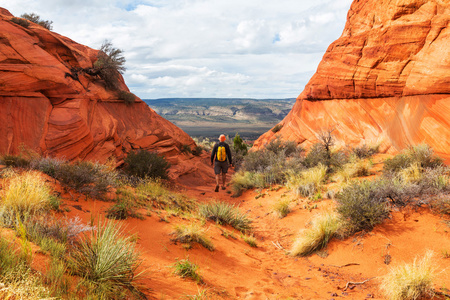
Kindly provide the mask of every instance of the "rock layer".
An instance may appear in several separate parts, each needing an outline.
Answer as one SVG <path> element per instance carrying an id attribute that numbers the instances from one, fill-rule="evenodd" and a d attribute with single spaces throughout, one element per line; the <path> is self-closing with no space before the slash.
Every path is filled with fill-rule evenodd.
<path id="1" fill-rule="evenodd" d="M 277 135 L 308 145 L 317 141 L 317 136 L 322 131 L 331 130 L 339 143 L 353 145 L 383 143 L 385 149 L 400 150 L 409 145 L 427 143 L 441 154 L 450 155 L 450 129 L 448 117 L 450 110 L 450 2 L 439 0 L 366 0 L 355 0 L 349 11 L 345 28 L 341 37 L 329 46 L 316 72 L 300 95 L 288 116 L 280 124 L 283 128 L 276 134 L 270 131 L 259 138 L 255 143 L 255 148 L 261 147 Z"/>
<path id="2" fill-rule="evenodd" d="M 13 17 L 7 10 L 0 8 L 0 154 L 10 153 L 17 154 L 21 145 L 48 156 L 61 157 L 71 160 L 84 159 L 105 162 L 113 156 L 119 164 L 131 149 L 145 149 L 159 152 L 174 161 L 179 153 L 182 145 L 194 145 L 194 141 L 180 129 L 158 115 L 137 97 L 135 103 L 127 106 L 119 97 L 118 92 L 106 89 L 103 81 L 85 74 L 80 74 L 77 80 L 69 76 L 74 68 L 92 68 L 97 58 L 98 51 L 82 45 L 33 23 L 27 29 L 11 21 Z M 118 86 L 120 90 L 129 91 L 120 75 Z"/>

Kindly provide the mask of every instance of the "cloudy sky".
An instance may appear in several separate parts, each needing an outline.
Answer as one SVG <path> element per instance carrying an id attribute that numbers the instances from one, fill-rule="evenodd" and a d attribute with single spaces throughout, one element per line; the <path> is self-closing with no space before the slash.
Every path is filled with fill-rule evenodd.
<path id="1" fill-rule="evenodd" d="M 0 5 L 16 16 L 26 13 L 35 12 L 43 19 L 53 21 L 53 31 L 98 50 L 105 39 L 109 39 L 115 47 L 123 50 L 126 61 L 125 80 L 131 91 L 143 99 L 173 97 L 239 97 L 262 98 L 296 98 L 314 72 L 329 44 L 338 38 L 343 30 L 351 0 L 139 0 L 0 0 Z"/>

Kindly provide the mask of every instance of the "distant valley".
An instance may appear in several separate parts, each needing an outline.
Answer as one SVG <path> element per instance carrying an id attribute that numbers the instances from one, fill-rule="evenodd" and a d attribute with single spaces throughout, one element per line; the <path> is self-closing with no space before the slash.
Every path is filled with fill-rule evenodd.
<path id="1" fill-rule="evenodd" d="M 185 132 L 194 137 L 206 137 L 213 138 L 222 133 L 233 137 L 237 132 L 244 138 L 250 140 L 254 140 L 280 122 L 289 112 L 295 102 L 295 98 L 289 99 L 273 99 L 219 98 L 164 98 L 162 99 L 143 99 L 148 105 L 160 115 L 185 131 Z"/>

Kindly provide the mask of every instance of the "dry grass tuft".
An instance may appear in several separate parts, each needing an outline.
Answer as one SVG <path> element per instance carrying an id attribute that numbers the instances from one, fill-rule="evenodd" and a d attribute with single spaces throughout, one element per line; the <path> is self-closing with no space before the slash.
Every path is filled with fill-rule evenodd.
<path id="1" fill-rule="evenodd" d="M 313 196 L 322 186 L 326 178 L 327 172 L 327 167 L 321 164 L 320 164 L 315 167 L 306 170 L 299 173 L 292 172 L 287 175 L 287 181 L 286 186 L 291 189 L 295 191 L 296 194 L 306 197 Z"/>
<path id="2" fill-rule="evenodd" d="M 176 225 L 173 233 L 176 237 L 172 240 L 179 242 L 187 244 L 191 247 L 193 243 L 197 243 L 209 250 L 212 251 L 214 250 L 214 246 L 210 240 L 205 236 L 205 230 L 196 224 L 192 224 L 188 225 Z"/>
<path id="3" fill-rule="evenodd" d="M 431 298 L 434 294 L 433 289 L 433 282 L 436 276 L 436 266 L 433 260 L 433 251 L 429 251 L 421 258 L 415 258 L 413 264 L 406 264 L 391 268 L 390 272 L 382 278 L 381 289 L 387 298 L 391 300 L 414 300 L 429 297 Z"/>
<path id="4" fill-rule="evenodd" d="M 337 213 L 333 212 L 327 212 L 316 216 L 311 222 L 311 227 L 304 229 L 294 243 L 290 252 L 291 256 L 306 256 L 312 253 L 325 247 L 334 235 L 341 229 L 342 225 L 341 219 Z"/>

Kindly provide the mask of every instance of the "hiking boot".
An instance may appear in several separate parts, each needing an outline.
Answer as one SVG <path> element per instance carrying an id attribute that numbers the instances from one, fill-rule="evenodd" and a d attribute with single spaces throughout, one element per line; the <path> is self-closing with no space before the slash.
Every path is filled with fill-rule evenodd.
<path id="1" fill-rule="evenodd" d="M 215 190 L 215 192 L 218 192 L 219 190 L 219 185 L 216 185 Z"/>
<path id="2" fill-rule="evenodd" d="M 222 186 L 222 190 L 225 190 L 227 188 L 224 186 Z"/>

